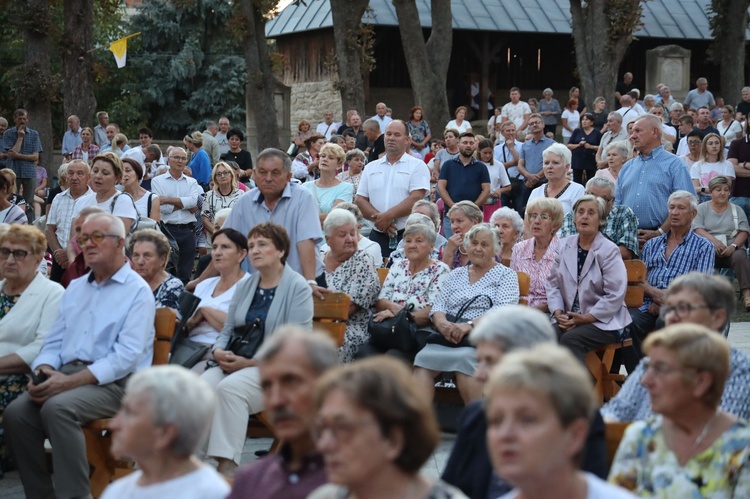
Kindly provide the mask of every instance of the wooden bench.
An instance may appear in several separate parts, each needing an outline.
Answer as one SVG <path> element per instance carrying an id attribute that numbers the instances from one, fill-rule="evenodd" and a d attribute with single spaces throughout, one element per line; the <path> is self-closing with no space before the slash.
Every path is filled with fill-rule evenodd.
<path id="1" fill-rule="evenodd" d="M 84 425 L 83 430 L 86 442 L 87 458 L 91 469 L 90 476 L 91 492 L 94 497 L 99 497 L 111 482 L 132 472 L 135 464 L 131 459 L 117 459 L 110 453 L 112 436 L 109 427 L 111 418 L 94 420 Z M 177 320 L 175 311 L 168 308 L 157 308 L 155 318 L 155 329 L 153 365 L 162 365 L 167 364 L 172 338 Z"/>
<path id="2" fill-rule="evenodd" d="M 381 287 L 382 287 L 386 279 L 390 269 L 388 268 L 376 268 L 380 282 Z"/>
<path id="3" fill-rule="evenodd" d="M 608 466 L 611 467 L 616 453 L 626 430 L 630 423 L 631 422 L 607 422 L 605 429 L 605 438 L 607 450 Z"/>
<path id="4" fill-rule="evenodd" d="M 586 364 L 595 381 L 595 391 L 597 400 L 600 405 L 614 397 L 619 390 L 620 385 L 624 380 L 624 376 L 618 373 L 611 373 L 615 351 L 632 345 L 632 339 L 626 339 L 620 342 L 609 344 L 587 353 Z M 625 300 L 627 308 L 638 307 L 643 304 L 644 294 L 644 288 L 640 285 L 646 281 L 646 266 L 641 260 L 624 260 L 628 278 L 628 285 Z"/>

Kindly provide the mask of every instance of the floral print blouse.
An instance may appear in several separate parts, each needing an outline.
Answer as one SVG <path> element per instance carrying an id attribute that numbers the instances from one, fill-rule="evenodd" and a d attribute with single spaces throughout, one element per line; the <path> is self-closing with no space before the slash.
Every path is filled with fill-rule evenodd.
<path id="1" fill-rule="evenodd" d="M 628 427 L 619 447 L 610 471 L 609 481 L 631 491 L 640 497 L 684 498 L 750 498 L 750 427 L 747 421 L 739 420 L 714 441 L 710 447 L 681 466 L 676 456 L 667 446 L 664 434 L 662 416 L 655 415 L 644 421 L 635 422 Z"/>
<path id="2" fill-rule="evenodd" d="M 392 265 L 377 299 L 385 299 L 401 305 L 413 304 L 415 311 L 430 306 L 436 301 L 443 282 L 450 270 L 444 262 L 434 261 L 431 265 L 415 274 L 411 274 L 408 259 L 399 259 Z"/>
<path id="3" fill-rule="evenodd" d="M 513 248 L 510 267 L 517 272 L 524 272 L 530 276 L 530 291 L 528 301 L 529 306 L 534 306 L 547 303 L 546 290 L 545 284 L 548 276 L 553 268 L 559 242 L 558 236 L 553 236 L 546 252 L 539 262 L 535 261 L 534 256 L 535 237 L 516 243 Z"/>

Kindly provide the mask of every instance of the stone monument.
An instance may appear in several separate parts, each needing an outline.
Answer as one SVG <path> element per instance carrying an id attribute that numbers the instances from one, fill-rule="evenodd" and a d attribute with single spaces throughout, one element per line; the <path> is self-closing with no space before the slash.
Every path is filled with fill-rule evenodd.
<path id="1" fill-rule="evenodd" d="M 678 101 L 682 101 L 690 90 L 690 67 L 691 51 L 676 45 L 665 45 L 646 51 L 646 88 L 641 93 L 641 97 L 648 93 L 654 93 L 657 83 L 663 83 L 670 88 L 672 96 Z"/>

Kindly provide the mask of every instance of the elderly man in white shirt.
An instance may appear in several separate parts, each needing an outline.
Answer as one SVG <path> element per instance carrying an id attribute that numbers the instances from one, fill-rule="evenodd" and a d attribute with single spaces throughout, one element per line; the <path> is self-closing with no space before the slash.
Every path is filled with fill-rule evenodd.
<path id="1" fill-rule="evenodd" d="M 393 120 L 385 129 L 385 142 L 386 154 L 380 159 L 368 164 L 362 175 L 356 197 L 355 202 L 367 219 L 373 221 L 375 226 L 368 237 L 380 245 L 384 257 L 388 257 L 396 247 L 403 234 L 405 223 L 415 202 L 425 197 L 430 188 L 430 173 L 424 162 L 408 155 L 410 140 L 406 123 L 401 120 Z"/>

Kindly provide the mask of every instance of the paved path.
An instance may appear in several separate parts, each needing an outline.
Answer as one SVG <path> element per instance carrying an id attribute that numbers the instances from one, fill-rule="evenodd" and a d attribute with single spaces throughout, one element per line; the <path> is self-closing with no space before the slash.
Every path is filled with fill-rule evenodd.
<path id="1" fill-rule="evenodd" d="M 429 476 L 438 477 L 442 471 L 448 458 L 455 439 L 455 435 L 444 433 L 439 446 L 423 468 L 423 472 Z M 733 346 L 750 353 L 750 322 L 743 322 L 739 323 L 732 323 L 728 339 Z M 24 497 L 18 474 L 17 472 L 9 472 L 0 483 L 0 499 L 23 499 Z M 256 439 L 247 441 L 243 450 L 242 463 L 246 463 L 256 459 L 254 454 L 256 450 L 267 449 L 271 443 L 271 439 Z"/>

